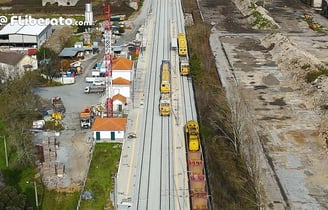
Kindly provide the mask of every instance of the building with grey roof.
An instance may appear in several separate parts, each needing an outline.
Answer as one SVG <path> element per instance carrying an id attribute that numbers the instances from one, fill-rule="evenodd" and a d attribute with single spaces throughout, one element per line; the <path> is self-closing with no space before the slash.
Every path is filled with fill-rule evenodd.
<path id="1" fill-rule="evenodd" d="M 68 58 L 78 57 L 79 55 L 83 55 L 85 51 L 85 49 L 83 48 L 75 48 L 71 47 L 73 48 L 65 48 L 60 52 L 58 56 L 63 58 L 64 57 L 70 57 Z"/>
<path id="2" fill-rule="evenodd" d="M 32 25 L 27 22 L 24 21 L 24 24 L 20 23 L 17 21 L 9 23 L 1 30 L 0 31 L 0 45 L 4 46 L 24 48 L 28 48 L 32 47 L 35 48 L 39 48 L 46 40 L 52 33 L 52 27 L 50 24 L 44 25 L 40 25 L 36 23 Z"/>
<path id="3" fill-rule="evenodd" d="M 23 75 L 25 71 L 34 70 L 38 69 L 37 59 L 34 57 L 26 54 L 15 52 L 10 51 L 8 52 L 4 52 L 0 51 L 0 78 L 3 82 L 3 80 L 7 80 L 9 78 L 15 78 Z"/>

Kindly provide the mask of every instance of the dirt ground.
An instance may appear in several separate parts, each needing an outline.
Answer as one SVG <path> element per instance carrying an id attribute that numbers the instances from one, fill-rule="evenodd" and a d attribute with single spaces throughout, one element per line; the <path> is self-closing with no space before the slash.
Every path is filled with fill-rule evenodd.
<path id="1" fill-rule="evenodd" d="M 205 20 L 215 24 L 216 31 L 214 32 L 222 44 L 233 70 L 233 74 L 239 85 L 239 90 L 244 99 L 256 131 L 260 139 L 267 158 L 272 170 L 282 197 L 284 201 L 275 200 L 274 196 L 267 191 L 264 197 L 266 204 L 265 209 L 327 209 L 328 187 L 328 168 L 327 147 L 324 136 L 327 125 L 326 115 L 320 108 L 323 93 L 327 86 L 326 76 L 312 84 L 308 84 L 303 80 L 306 73 L 315 69 L 319 65 L 325 66 L 328 62 L 327 30 L 328 20 L 299 1 L 266 1 L 264 6 L 279 28 L 274 30 L 258 30 L 251 27 L 249 20 L 250 11 L 248 9 L 250 1 L 235 1 L 238 8 L 230 1 L 200 0 L 200 6 Z M 303 19 L 305 13 L 310 14 L 317 23 L 322 26 L 324 33 L 318 33 L 310 29 Z M 286 203 L 276 207 L 279 202 Z"/>

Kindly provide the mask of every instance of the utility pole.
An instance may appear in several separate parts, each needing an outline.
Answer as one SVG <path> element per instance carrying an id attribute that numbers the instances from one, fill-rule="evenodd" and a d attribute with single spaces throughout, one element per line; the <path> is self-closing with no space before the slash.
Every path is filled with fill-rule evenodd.
<path id="1" fill-rule="evenodd" d="M 6 137 L 4 136 L 2 136 L 4 141 L 4 147 L 5 153 L 6 167 L 8 167 L 8 157 L 7 150 L 6 141 Z"/>
<path id="2" fill-rule="evenodd" d="M 34 185 L 35 197 L 36 206 L 37 210 L 39 210 L 38 197 L 37 188 L 36 181 L 34 181 Z"/>
<path id="3" fill-rule="evenodd" d="M 34 186 L 35 198 L 35 205 L 37 210 L 39 210 L 38 194 L 37 189 L 37 184 L 35 180 L 33 180 L 33 183 L 32 182 L 32 181 L 26 181 L 26 184 L 34 184 L 32 185 Z"/>

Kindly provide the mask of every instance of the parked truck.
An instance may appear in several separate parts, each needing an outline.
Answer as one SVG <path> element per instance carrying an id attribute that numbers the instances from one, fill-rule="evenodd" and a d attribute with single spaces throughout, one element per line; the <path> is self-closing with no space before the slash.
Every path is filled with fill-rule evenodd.
<path id="1" fill-rule="evenodd" d="M 87 128 L 85 129 L 91 128 L 92 123 L 92 119 L 90 107 L 85 107 L 81 113 L 80 111 L 80 124 L 81 128 Z"/>
<path id="2" fill-rule="evenodd" d="M 86 77 L 85 80 L 86 83 L 93 83 L 95 80 L 106 81 L 106 77 Z"/>
<path id="3" fill-rule="evenodd" d="M 65 113 L 66 110 L 62 100 L 60 97 L 56 96 L 56 97 L 51 98 L 51 102 L 53 107 L 54 112 Z"/>
<path id="4" fill-rule="evenodd" d="M 99 86 L 93 85 L 95 86 L 88 86 L 84 88 L 84 93 L 88 94 L 91 93 L 103 93 L 105 91 L 106 87 L 106 86 L 103 85 Z"/>

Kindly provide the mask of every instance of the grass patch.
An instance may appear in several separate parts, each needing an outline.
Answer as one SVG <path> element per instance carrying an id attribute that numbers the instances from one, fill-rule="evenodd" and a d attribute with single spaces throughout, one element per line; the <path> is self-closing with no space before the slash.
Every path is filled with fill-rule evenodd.
<path id="1" fill-rule="evenodd" d="M 263 16 L 260 12 L 256 11 L 253 11 L 252 14 L 255 19 L 252 24 L 252 26 L 255 26 L 259 28 L 260 29 L 276 29 L 277 27 L 273 25 L 270 21 L 263 17 Z"/>
<path id="2" fill-rule="evenodd" d="M 32 167 L 21 169 L 14 168 L 12 162 L 9 162 L 9 168 L 5 167 L 5 162 L 3 161 L 0 163 L 1 167 L 1 171 L 3 175 L 6 185 L 12 186 L 16 188 L 18 192 L 23 192 L 27 197 L 26 202 L 26 206 L 32 207 L 33 205 L 35 208 L 35 198 L 33 181 L 35 176 L 35 172 L 33 168 Z"/>
<path id="3" fill-rule="evenodd" d="M 110 193 L 113 189 L 113 181 L 112 177 L 117 171 L 117 165 L 118 165 L 121 153 L 121 144 L 113 143 L 97 143 L 93 154 L 93 158 L 86 183 L 85 190 L 93 194 L 93 199 L 89 200 L 82 200 L 80 210 L 93 209 L 98 209 L 111 208 L 112 206 L 109 196 Z"/>
<path id="4" fill-rule="evenodd" d="M 328 69 L 322 69 L 318 70 L 309 72 L 305 75 L 305 81 L 308 83 L 310 83 L 316 80 L 319 76 L 323 75 L 328 76 Z"/>
<path id="5" fill-rule="evenodd" d="M 301 66 L 301 67 L 303 70 L 311 67 L 311 65 L 307 63 Z"/>
<path id="6" fill-rule="evenodd" d="M 310 83 L 316 80 L 319 76 L 323 75 L 328 76 L 328 69 L 323 67 L 324 66 L 316 66 L 316 70 L 311 71 L 307 73 L 306 73 L 305 77 L 305 81 L 308 83 Z M 302 67 L 307 67 L 307 65 L 305 64 L 300 68 L 305 69 Z"/>
<path id="7" fill-rule="evenodd" d="M 54 190 L 49 190 L 45 189 L 42 191 L 39 187 L 39 189 L 41 196 L 40 198 L 42 203 L 41 204 L 41 209 L 45 210 L 50 209 L 57 210 L 67 210 L 76 209 L 77 204 L 80 194 L 80 192 L 74 192 L 70 193 L 66 192 L 58 192 Z"/>

